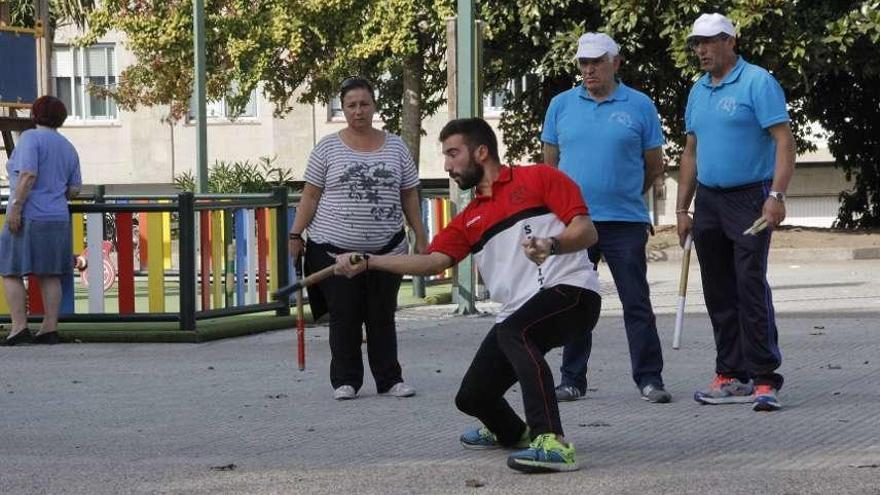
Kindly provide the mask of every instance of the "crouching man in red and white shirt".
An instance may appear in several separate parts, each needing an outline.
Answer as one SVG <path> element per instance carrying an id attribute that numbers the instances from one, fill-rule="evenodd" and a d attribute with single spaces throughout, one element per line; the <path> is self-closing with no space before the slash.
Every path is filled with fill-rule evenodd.
<path id="1" fill-rule="evenodd" d="M 380 270 L 399 274 L 434 275 L 472 254 L 493 300 L 503 304 L 495 323 L 483 341 L 463 379 L 455 401 L 459 410 L 480 420 L 484 426 L 466 431 L 460 438 L 466 448 L 523 448 L 508 457 L 508 467 L 525 472 L 569 471 L 577 470 L 574 445 L 565 441 L 558 410 L 552 373 L 544 358 L 545 353 L 568 342 L 586 338 L 598 319 L 600 304 L 597 275 L 587 257 L 586 249 L 597 241 L 597 234 L 578 186 L 563 173 L 545 165 L 514 167 L 501 165 L 494 131 L 483 119 L 455 119 L 446 125 L 440 135 L 447 173 L 464 190 L 476 187 L 475 199 L 434 238 L 425 255 L 374 255 L 359 263 L 351 263 L 351 252 L 337 256 L 336 273 L 353 278 L 366 270 Z M 518 381 L 522 392 L 526 421 L 522 420 L 503 397 L 506 391 Z"/>

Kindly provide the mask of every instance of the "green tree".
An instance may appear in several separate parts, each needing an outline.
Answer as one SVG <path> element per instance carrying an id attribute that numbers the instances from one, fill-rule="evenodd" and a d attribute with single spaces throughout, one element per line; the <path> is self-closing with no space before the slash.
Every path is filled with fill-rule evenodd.
<path id="1" fill-rule="evenodd" d="M 56 29 L 70 23 L 80 28 L 84 28 L 86 24 L 86 18 L 95 7 L 95 0 L 48 0 L 49 12 L 49 24 L 46 28 L 46 33 L 48 57 L 51 61 L 51 55 Z M 37 5 L 40 0 L 8 0 L 10 25 L 30 27 L 35 26 L 38 20 L 37 15 Z M 47 71 L 52 72 L 50 67 L 46 67 Z M 50 72 L 48 78 L 50 81 L 52 76 Z"/>
<path id="2" fill-rule="evenodd" d="M 534 86 L 515 96 L 501 117 L 509 159 L 540 158 L 539 130 L 549 100 L 560 91 L 570 88 L 578 78 L 573 58 L 576 39 L 582 32 L 598 29 L 611 34 L 621 46 L 624 59 L 620 77 L 630 85 L 647 93 L 657 104 L 670 143 L 669 154 L 674 163 L 684 141 L 683 117 L 688 91 L 699 71 L 685 43 L 691 23 L 701 12 L 720 11 L 730 16 L 739 28 L 739 50 L 746 59 L 770 70 L 786 90 L 795 135 L 800 151 L 811 149 L 811 139 L 817 132 L 809 125 L 816 122 L 828 132 L 829 149 L 842 169 L 856 182 L 853 190 L 842 192 L 838 225 L 846 227 L 868 227 L 880 225 L 880 151 L 878 144 L 878 94 L 880 1 L 850 1 L 732 0 L 722 1 L 658 0 L 650 2 L 631 0 L 600 0 L 594 11 L 575 0 L 551 0 L 547 2 L 487 2 L 481 12 L 491 28 L 487 49 L 487 82 L 497 87 L 511 78 L 531 73 Z"/>
<path id="3" fill-rule="evenodd" d="M 330 101 L 343 79 L 356 73 L 377 81 L 382 115 L 390 132 L 401 132 L 417 158 L 422 118 L 435 112 L 442 103 L 446 77 L 441 65 L 445 47 L 443 19 L 451 13 L 451 0 L 305 0 L 294 2 L 283 0 L 206 0 L 207 92 L 210 99 L 226 97 L 234 114 L 242 111 L 252 91 L 262 82 L 263 93 L 274 103 L 276 116 L 286 114 L 295 102 Z M 81 42 L 92 42 L 112 28 L 123 32 L 137 61 L 122 72 L 118 86 L 107 91 L 123 109 L 131 110 L 140 105 L 169 105 L 172 120 L 187 115 L 192 85 L 192 0 L 145 1 L 107 0 L 90 16 L 90 31 Z"/>

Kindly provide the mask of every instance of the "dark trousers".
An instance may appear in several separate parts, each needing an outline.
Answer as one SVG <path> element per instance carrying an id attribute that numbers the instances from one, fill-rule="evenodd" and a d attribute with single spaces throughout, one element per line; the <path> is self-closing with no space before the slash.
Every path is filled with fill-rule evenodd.
<path id="1" fill-rule="evenodd" d="M 555 393 L 552 373 L 544 358 L 545 353 L 572 340 L 584 340 L 595 325 L 599 314 L 601 299 L 595 292 L 573 286 L 557 285 L 540 291 L 506 319 L 492 327 L 479 348 L 463 379 L 456 398 L 456 405 L 463 413 L 476 417 L 497 436 L 502 445 L 512 445 L 519 440 L 527 423 L 532 438 L 544 433 L 563 434 Z M 505 392 L 516 382 L 520 384 L 526 419 L 525 424 L 504 398 Z"/>
<path id="2" fill-rule="evenodd" d="M 743 234 L 761 214 L 770 186 L 767 182 L 730 189 L 716 189 L 698 185 L 695 203 L 693 237 L 700 265 L 704 296 L 709 316 L 713 327 L 717 352 L 716 373 L 743 379 L 754 379 L 756 384 L 766 384 L 780 389 L 784 378 L 774 371 L 782 364 L 770 287 L 766 279 L 767 261 L 771 237 L 770 230 L 765 230 L 756 235 Z"/>
<path id="3" fill-rule="evenodd" d="M 350 279 L 340 276 L 329 277 L 319 284 L 326 300 L 329 312 L 329 341 L 331 353 L 330 376 L 331 384 L 334 389 L 344 385 L 350 385 L 357 391 L 362 386 L 364 370 L 361 351 L 362 341 L 362 329 L 366 328 L 368 362 L 379 393 L 385 392 L 397 383 L 403 381 L 401 367 L 398 361 L 395 314 L 402 276 L 380 271 L 369 271 Z M 306 261 L 313 272 L 334 263 L 335 259 L 329 254 L 326 245 L 310 244 L 306 254 Z"/>
<path id="4" fill-rule="evenodd" d="M 648 227 L 645 223 L 629 222 L 600 222 L 594 222 L 598 233 L 598 242 L 588 250 L 590 259 L 596 266 L 603 256 L 612 274 L 623 308 L 624 324 L 629 346 L 633 380 L 640 389 L 649 384 L 663 385 L 662 377 L 663 357 L 650 297 L 645 249 L 648 237 Z M 564 347 L 561 371 L 561 384 L 573 386 L 584 392 L 587 386 L 586 376 L 592 341 L 588 338 L 585 344 L 571 342 Z"/>

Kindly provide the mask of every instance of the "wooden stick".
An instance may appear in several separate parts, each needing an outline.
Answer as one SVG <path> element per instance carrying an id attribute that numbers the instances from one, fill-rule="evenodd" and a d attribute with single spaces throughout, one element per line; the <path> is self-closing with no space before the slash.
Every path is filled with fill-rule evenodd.
<path id="1" fill-rule="evenodd" d="M 678 305 L 676 315 L 673 339 L 673 349 L 677 350 L 680 348 L 680 344 L 686 298 L 690 260 L 690 256 L 692 247 L 692 235 L 689 233 L 685 241 L 683 248 L 682 262 L 679 289 Z"/>

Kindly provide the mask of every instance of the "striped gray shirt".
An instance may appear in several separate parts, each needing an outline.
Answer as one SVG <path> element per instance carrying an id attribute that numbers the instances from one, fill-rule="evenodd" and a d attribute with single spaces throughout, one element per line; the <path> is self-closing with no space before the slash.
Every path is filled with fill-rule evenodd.
<path id="1" fill-rule="evenodd" d="M 418 186 L 419 178 L 413 159 L 402 139 L 386 132 L 384 145 L 376 151 L 363 152 L 350 149 L 335 132 L 321 139 L 310 155 L 304 177 L 305 181 L 321 189 L 322 193 L 315 215 L 308 227 L 309 238 L 316 243 L 328 243 L 338 247 L 358 251 L 375 251 L 383 248 L 403 226 L 401 191 Z M 397 254 L 407 251 L 404 240 L 393 252 Z"/>

